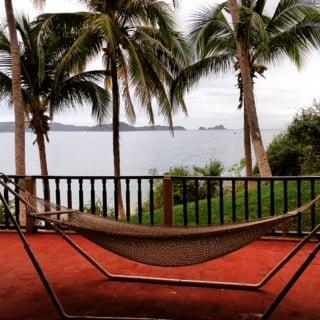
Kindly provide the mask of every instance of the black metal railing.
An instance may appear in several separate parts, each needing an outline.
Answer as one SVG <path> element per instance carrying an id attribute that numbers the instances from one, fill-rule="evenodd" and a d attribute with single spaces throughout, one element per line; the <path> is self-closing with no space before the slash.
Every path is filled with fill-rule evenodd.
<path id="1" fill-rule="evenodd" d="M 38 196 L 55 203 L 59 206 L 63 206 L 89 212 L 93 214 L 97 214 L 117 220 L 121 219 L 129 222 L 134 218 L 134 222 L 154 224 L 154 198 L 153 186 L 155 180 L 163 179 L 163 176 L 123 176 L 119 177 L 109 176 L 40 176 L 36 175 L 30 177 L 35 183 Z M 7 189 L 3 189 L 5 198 L 13 208 L 18 222 L 20 225 L 20 203 L 17 197 L 12 197 Z M 0 228 L 10 228 L 8 216 L 4 211 L 2 220 L 0 215 Z M 121 183 L 122 194 L 126 196 L 123 197 L 123 211 L 118 200 L 119 192 L 119 183 Z M 18 184 L 26 177 L 23 176 L 8 176 Z M 143 212 L 147 212 L 147 217 L 143 222 Z M 17 187 L 15 192 L 20 193 Z"/>
<path id="2" fill-rule="evenodd" d="M 175 224 L 187 226 L 192 225 L 201 225 L 222 224 L 231 222 L 246 221 L 288 212 L 315 198 L 320 192 L 320 177 L 314 176 L 284 177 L 204 177 L 200 176 L 190 177 L 170 176 L 171 189 L 163 189 L 162 182 L 165 176 L 123 176 L 119 177 L 109 176 L 42 176 L 36 175 L 30 177 L 36 186 L 37 195 L 65 207 L 78 209 L 118 220 L 137 223 L 160 224 L 165 221 L 164 216 L 169 213 L 162 211 L 163 205 L 159 204 L 159 193 L 163 192 L 164 201 L 169 198 L 173 198 Z M 310 215 L 298 216 L 296 225 L 292 227 L 292 231 L 299 235 L 306 231 L 313 229 L 319 221 L 319 214 L 314 206 L 310 209 Z M 4 197 L 14 209 L 16 219 L 20 224 L 21 216 L 21 206 L 17 197 L 12 197 L 7 189 L 3 189 Z M 7 214 L 5 210 L 0 217 L 0 228 L 11 228 Z M 119 199 L 119 185 L 122 189 L 123 209 L 121 209 Z M 10 176 L 17 184 L 26 177 L 18 176 Z M 19 192 L 18 187 L 15 192 Z"/>
<path id="3" fill-rule="evenodd" d="M 191 223 L 197 225 L 201 224 L 199 217 L 199 202 L 204 202 L 206 197 L 206 219 L 203 219 L 202 224 L 207 224 L 243 221 L 246 221 L 288 212 L 315 198 L 320 192 L 320 177 L 314 176 L 300 176 L 298 177 L 270 177 L 266 178 L 262 177 L 172 177 L 173 183 L 178 185 L 181 190 L 182 198 L 182 219 L 185 226 Z M 301 215 L 298 215 L 297 224 L 294 228 L 296 233 L 301 235 L 303 230 L 312 230 L 315 226 L 317 216 L 319 219 L 319 214 L 316 214 L 316 207 L 312 206 L 310 214 L 310 219 L 305 219 L 304 224 Z M 200 182 L 206 190 L 206 194 L 199 200 L 199 186 Z M 194 197 L 188 197 L 188 187 L 194 190 Z"/>

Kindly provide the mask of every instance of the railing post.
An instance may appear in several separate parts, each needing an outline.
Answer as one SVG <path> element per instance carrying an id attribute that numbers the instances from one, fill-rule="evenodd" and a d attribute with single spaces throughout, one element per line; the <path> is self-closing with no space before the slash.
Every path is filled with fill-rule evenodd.
<path id="1" fill-rule="evenodd" d="M 171 176 L 164 176 L 163 180 L 164 194 L 163 193 L 164 201 L 164 205 L 163 207 L 164 211 L 164 225 L 171 226 L 172 226 L 174 221 L 173 216 L 173 186 Z"/>
<path id="2" fill-rule="evenodd" d="M 27 213 L 30 213 L 28 208 L 26 205 L 26 229 L 27 233 L 35 233 L 37 232 L 36 223 L 35 219 Z M 32 177 L 28 176 L 26 177 L 25 178 L 25 190 L 35 196 L 36 196 L 36 181 Z"/>

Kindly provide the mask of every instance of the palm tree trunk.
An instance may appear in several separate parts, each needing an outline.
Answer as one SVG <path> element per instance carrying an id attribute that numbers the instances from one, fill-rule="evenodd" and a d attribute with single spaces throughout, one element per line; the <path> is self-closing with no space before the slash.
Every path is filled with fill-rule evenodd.
<path id="1" fill-rule="evenodd" d="M 5 5 L 8 25 L 10 37 L 10 42 L 12 65 L 12 98 L 14 106 L 15 122 L 15 166 L 17 175 L 25 175 L 25 132 L 24 111 L 24 107 L 22 94 L 21 87 L 21 78 L 20 55 L 16 30 L 16 23 L 15 19 L 11 0 L 5 0 Z"/>
<path id="2" fill-rule="evenodd" d="M 111 63 L 112 83 L 112 87 L 113 109 L 113 146 L 114 168 L 114 176 L 117 177 L 121 175 L 120 168 L 120 138 L 119 133 L 120 129 L 119 116 L 120 118 L 119 111 L 120 107 L 119 90 L 118 84 L 117 67 L 116 62 L 112 59 Z M 118 199 L 118 210 L 120 218 L 125 216 L 122 198 L 121 186 L 121 182 L 122 181 L 118 180 L 117 187 L 118 187 L 118 191 L 117 195 Z"/>
<path id="3" fill-rule="evenodd" d="M 239 62 L 243 85 L 244 100 L 247 110 L 248 122 L 249 124 L 253 147 L 255 152 L 257 162 L 261 176 L 272 176 L 271 170 L 268 161 L 265 150 L 263 145 L 256 109 L 255 102 L 253 90 L 253 85 L 251 77 L 250 69 L 249 65 L 248 52 L 245 40 L 238 33 L 238 27 L 240 20 L 238 9 L 237 0 L 229 0 L 229 4 L 231 16 L 235 31 L 236 37 L 236 44 L 239 58 Z"/>
<path id="4" fill-rule="evenodd" d="M 253 176 L 252 163 L 252 162 L 251 141 L 249 123 L 248 122 L 248 118 L 245 104 L 244 107 L 244 111 L 243 109 L 244 117 L 244 152 L 245 156 L 246 172 L 246 176 Z"/>
<path id="5" fill-rule="evenodd" d="M 45 176 L 48 175 L 48 170 L 47 163 L 46 152 L 45 139 L 43 135 L 43 134 L 38 133 L 37 136 L 36 143 L 37 141 L 39 155 L 41 172 L 41 175 Z"/>
<path id="6" fill-rule="evenodd" d="M 47 160 L 46 153 L 45 139 L 43 134 L 39 133 L 38 132 L 36 140 L 38 147 L 39 157 L 40 161 L 41 173 L 42 176 L 47 176 L 48 174 Z M 45 199 L 49 201 L 50 199 L 50 189 L 48 180 L 43 180 L 43 184 L 44 198 Z"/>

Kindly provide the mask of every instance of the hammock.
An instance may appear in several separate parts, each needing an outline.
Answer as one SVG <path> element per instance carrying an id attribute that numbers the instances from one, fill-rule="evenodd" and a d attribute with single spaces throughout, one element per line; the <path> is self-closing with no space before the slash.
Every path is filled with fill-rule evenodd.
<path id="1" fill-rule="evenodd" d="M 64 208 L 35 197 L 26 191 L 23 196 L 33 213 L 33 217 L 56 225 L 70 228 L 96 244 L 121 256 L 131 260 L 150 265 L 168 267 L 186 266 L 208 261 L 235 251 L 258 239 L 274 228 L 285 222 L 295 219 L 300 212 L 305 211 L 307 207 L 302 207 L 294 211 L 278 216 L 248 222 L 206 227 L 178 227 L 156 226 L 146 226 L 120 222 L 90 214 Z M 308 209 L 319 198 L 308 204 Z M 46 209 L 40 213 L 38 208 Z"/>
<path id="2" fill-rule="evenodd" d="M 67 220 L 58 220 L 53 218 L 49 218 L 36 214 L 37 218 L 41 217 L 42 220 L 52 222 L 56 224 L 66 226 L 75 231 L 96 244 L 121 256 L 142 263 L 152 265 L 165 267 L 172 266 L 183 266 L 195 264 L 211 260 L 227 254 L 243 247 L 267 233 L 273 228 L 286 221 L 294 219 L 298 213 L 293 213 L 260 221 L 249 222 L 216 227 L 177 227 L 143 226 L 117 222 L 104 218 L 78 212 L 73 212 L 68 214 Z"/>

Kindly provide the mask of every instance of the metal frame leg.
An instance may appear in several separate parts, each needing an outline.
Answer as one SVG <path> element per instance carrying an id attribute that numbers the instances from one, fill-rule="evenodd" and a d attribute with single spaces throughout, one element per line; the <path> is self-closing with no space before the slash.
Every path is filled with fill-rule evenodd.
<path id="1" fill-rule="evenodd" d="M 279 294 L 277 296 L 268 308 L 263 315 L 261 319 L 264 320 L 268 319 L 280 303 L 295 284 L 303 273 L 313 260 L 320 249 L 320 241 L 319 241 L 312 251 L 301 265 L 299 268 Z"/>

